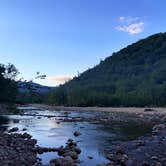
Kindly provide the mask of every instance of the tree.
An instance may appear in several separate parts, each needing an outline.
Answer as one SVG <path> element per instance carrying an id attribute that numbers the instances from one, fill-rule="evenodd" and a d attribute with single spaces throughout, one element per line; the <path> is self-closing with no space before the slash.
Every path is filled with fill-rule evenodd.
<path id="1" fill-rule="evenodd" d="M 19 72 L 18 71 L 15 67 L 14 65 L 10 64 L 6 65 L 6 66 L 2 64 L 0 64 L 0 93 L 1 91 L 0 96 L 0 102 L 8 102 L 10 103 L 15 101 L 17 93 L 17 85 L 16 78 Z"/>

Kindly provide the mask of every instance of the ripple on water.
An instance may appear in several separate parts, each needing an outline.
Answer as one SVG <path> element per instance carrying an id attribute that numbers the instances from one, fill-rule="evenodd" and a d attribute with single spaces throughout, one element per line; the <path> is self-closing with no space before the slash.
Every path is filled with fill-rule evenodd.
<path id="1" fill-rule="evenodd" d="M 51 147 L 59 147 L 66 144 L 64 143 L 70 138 L 71 138 L 78 142 L 78 146 L 81 148 L 82 152 L 80 155 L 80 160 L 83 161 L 79 166 L 84 166 L 95 165 L 99 163 L 107 162 L 104 156 L 104 149 L 111 147 L 112 141 L 119 140 L 124 140 L 133 139 L 147 132 L 150 128 L 143 126 L 135 124 L 129 124 L 131 123 L 125 124 L 119 123 L 111 125 L 106 125 L 97 123 L 97 124 L 86 122 L 64 122 L 56 123 L 59 122 L 58 117 L 64 116 L 64 111 L 44 111 L 38 110 L 33 108 L 31 111 L 27 111 L 26 114 L 34 114 L 40 116 L 40 119 L 36 116 L 22 115 L 24 116 L 17 115 L 13 115 L 1 117 L 1 125 L 7 129 L 14 127 L 17 127 L 21 130 L 18 132 L 24 132 L 23 129 L 26 128 L 28 133 L 32 135 L 36 139 L 38 140 L 38 145 L 42 146 Z M 95 113 L 87 112 L 75 112 L 77 111 L 72 112 L 70 111 L 66 116 L 72 117 L 85 116 L 87 117 L 100 116 L 99 112 Z M 50 153 L 45 153 L 40 156 L 44 165 L 47 165 L 51 159 L 58 157 L 55 152 L 48 152 Z M 74 131 L 80 131 L 81 134 L 78 138 L 73 136 Z M 17 123 L 13 123 L 13 119 L 17 119 L 20 121 Z M 53 118 L 49 118 L 44 115 L 52 116 L 56 116 Z M 94 158 L 89 160 L 88 156 L 92 156 Z M 102 115 L 106 113 L 101 113 Z"/>

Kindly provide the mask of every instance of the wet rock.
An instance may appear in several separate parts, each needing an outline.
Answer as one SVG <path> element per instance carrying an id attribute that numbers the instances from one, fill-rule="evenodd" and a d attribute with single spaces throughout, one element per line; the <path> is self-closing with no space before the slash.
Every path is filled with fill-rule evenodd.
<path id="1" fill-rule="evenodd" d="M 123 154 L 123 156 L 122 157 L 126 160 L 128 160 L 128 155 L 127 154 Z"/>
<path id="2" fill-rule="evenodd" d="M 146 108 L 145 107 L 144 112 L 149 112 L 156 111 L 154 109 L 150 108 Z"/>
<path id="3" fill-rule="evenodd" d="M 125 166 L 133 166 L 137 164 L 135 163 L 134 162 L 134 161 L 130 159 L 128 160 L 127 160 L 125 164 L 127 165 Z"/>
<path id="4" fill-rule="evenodd" d="M 67 112 L 67 111 L 63 113 L 66 115 L 70 114 L 70 112 Z"/>
<path id="5" fill-rule="evenodd" d="M 28 139 L 26 143 L 30 145 L 35 145 L 37 142 L 37 140 L 35 139 Z"/>
<path id="6" fill-rule="evenodd" d="M 76 164 L 73 159 L 69 156 L 65 156 L 67 157 L 54 159 L 50 161 L 51 166 L 76 166 Z"/>
<path id="7" fill-rule="evenodd" d="M 164 115 L 161 120 L 165 122 L 166 120 L 166 115 Z"/>
<path id="8" fill-rule="evenodd" d="M 45 152 L 42 147 L 37 147 L 33 149 L 33 152 L 40 154 L 43 154 Z"/>
<path id="9" fill-rule="evenodd" d="M 78 154 L 82 153 L 81 152 L 81 149 L 78 147 L 74 147 L 73 150 L 74 151 Z"/>
<path id="10" fill-rule="evenodd" d="M 69 156 L 73 159 L 75 160 L 78 159 L 78 154 L 77 153 L 73 151 L 68 151 L 70 152 L 65 152 L 63 155 L 63 157 Z"/>
<path id="11" fill-rule="evenodd" d="M 152 129 L 153 130 L 160 130 L 166 128 L 166 125 L 164 124 L 157 124 L 159 125 L 155 125 Z"/>
<path id="12" fill-rule="evenodd" d="M 145 141 L 143 140 L 140 140 L 136 141 L 136 146 L 145 146 Z"/>
<path id="13" fill-rule="evenodd" d="M 74 134 L 74 136 L 78 137 L 79 136 L 82 134 L 78 131 L 75 131 Z"/>
<path id="14" fill-rule="evenodd" d="M 14 119 L 13 122 L 15 123 L 19 123 L 19 120 L 18 119 Z"/>
<path id="15" fill-rule="evenodd" d="M 93 157 L 92 156 L 88 156 L 88 159 L 93 159 Z"/>
<path id="16" fill-rule="evenodd" d="M 97 166 L 107 166 L 107 164 L 97 164 Z"/>
<path id="17" fill-rule="evenodd" d="M 37 157 L 35 153 L 31 150 L 35 147 L 36 140 L 35 143 L 32 139 L 33 144 L 30 143 L 28 143 L 32 141 L 28 139 L 28 140 L 24 138 L 22 134 L 17 134 L 19 133 L 12 134 L 0 133 L 0 142 L 4 144 L 0 144 L 0 165 L 7 166 L 11 165 L 16 166 L 18 165 L 23 166 L 30 166 L 34 165 L 37 161 Z"/>
<path id="18" fill-rule="evenodd" d="M 163 165 L 159 162 L 158 162 L 154 165 L 157 166 L 161 166 Z"/>
<path id="19" fill-rule="evenodd" d="M 48 152 L 57 152 L 59 148 L 54 148 L 40 147 L 36 147 L 32 150 L 36 153 L 41 154 Z"/>
<path id="20" fill-rule="evenodd" d="M 61 156 L 65 153 L 65 148 L 62 146 L 61 146 L 58 151 L 58 155 Z"/>
<path id="21" fill-rule="evenodd" d="M 116 165 L 120 164 L 121 165 L 127 165 L 125 164 L 128 159 L 129 159 L 128 155 L 123 152 L 125 151 L 119 150 L 117 152 L 113 154 L 114 153 L 108 154 L 107 153 L 106 158 L 112 162 L 107 164 L 107 165 L 111 164 Z"/>
<path id="22" fill-rule="evenodd" d="M 151 159 L 154 160 L 158 160 L 158 157 L 156 156 L 152 156 Z"/>
<path id="23" fill-rule="evenodd" d="M 25 132 L 26 133 L 23 133 L 22 137 L 27 139 L 31 139 L 33 137 L 31 135 Z"/>
<path id="24" fill-rule="evenodd" d="M 70 163 L 77 165 L 75 164 L 79 162 L 80 161 L 76 159 L 78 159 L 78 156 L 81 152 L 81 150 L 78 146 L 77 148 L 77 143 L 72 140 L 73 139 L 68 139 L 68 140 L 65 147 L 61 146 L 57 151 L 58 151 L 58 155 L 61 156 L 63 156 L 63 158 L 58 158 L 51 161 L 52 164 L 56 164 L 58 165 L 59 163 L 59 166 L 63 166 L 65 165 L 61 165 L 63 161 L 66 165 L 67 163 L 65 161 L 68 156 L 71 160 L 72 159 L 73 162 Z"/>
<path id="25" fill-rule="evenodd" d="M 149 162 L 145 161 L 142 163 L 142 166 L 150 166 Z"/>
<path id="26" fill-rule="evenodd" d="M 15 127 L 11 129 L 7 132 L 11 133 L 9 132 L 15 132 L 19 130 L 18 127 Z"/>
<path id="27" fill-rule="evenodd" d="M 118 149 L 116 152 L 116 154 L 125 154 L 125 153 L 122 149 Z"/>
<path id="28" fill-rule="evenodd" d="M 106 157 L 108 160 L 114 161 L 115 159 L 113 154 L 107 154 Z"/>

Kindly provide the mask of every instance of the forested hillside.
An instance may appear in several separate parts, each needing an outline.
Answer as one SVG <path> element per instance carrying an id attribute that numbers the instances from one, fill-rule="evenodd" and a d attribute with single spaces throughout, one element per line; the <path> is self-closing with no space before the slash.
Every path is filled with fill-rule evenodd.
<path id="1" fill-rule="evenodd" d="M 114 53 L 103 61 L 98 65 L 93 68 L 86 71 L 79 76 L 65 84 L 60 86 L 54 90 L 50 94 L 49 101 L 54 104 L 59 105 L 82 106 L 152 106 L 166 106 L 166 33 L 160 33 L 151 36 L 145 39 L 139 41 L 123 49 L 118 52 Z"/>

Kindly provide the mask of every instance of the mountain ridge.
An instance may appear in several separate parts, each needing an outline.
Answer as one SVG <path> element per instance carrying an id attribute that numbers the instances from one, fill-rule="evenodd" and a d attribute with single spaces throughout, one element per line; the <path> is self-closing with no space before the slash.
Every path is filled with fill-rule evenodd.
<path id="1" fill-rule="evenodd" d="M 60 105 L 83 106 L 150 106 L 148 105 L 162 106 L 166 104 L 166 94 L 165 96 L 166 85 L 166 33 L 158 33 L 134 43 L 124 48 L 108 57 L 93 68 L 89 69 L 65 84 L 60 86 L 56 89 L 52 91 L 50 99 L 55 104 Z"/>

